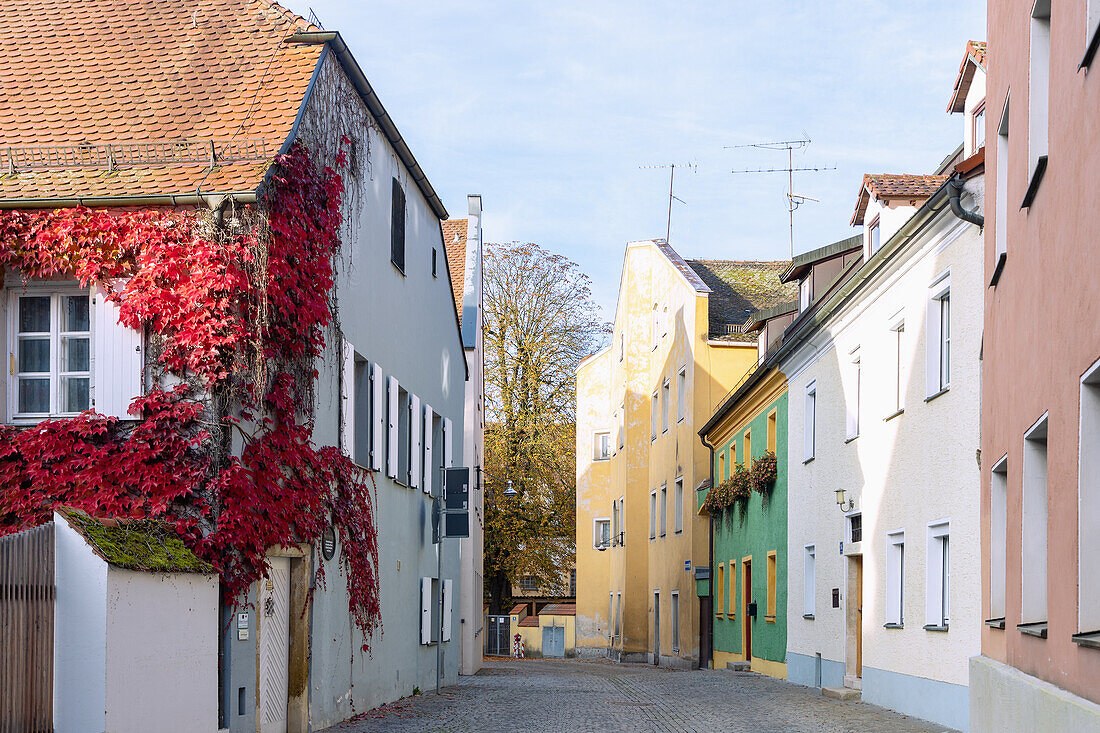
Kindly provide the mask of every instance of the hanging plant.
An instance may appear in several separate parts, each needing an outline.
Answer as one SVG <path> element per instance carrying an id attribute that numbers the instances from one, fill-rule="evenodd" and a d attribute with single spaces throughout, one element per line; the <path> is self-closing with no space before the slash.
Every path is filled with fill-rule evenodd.
<path id="1" fill-rule="evenodd" d="M 749 473 L 741 463 L 734 466 L 733 474 L 721 482 L 708 493 L 703 502 L 703 508 L 713 514 L 720 514 L 726 512 L 738 504 L 747 505 L 747 501 L 751 493 L 751 489 Z"/>
<path id="2" fill-rule="evenodd" d="M 762 495 L 767 494 L 774 486 L 777 479 L 777 459 L 774 452 L 769 451 L 752 461 L 751 478 L 751 489 Z"/>

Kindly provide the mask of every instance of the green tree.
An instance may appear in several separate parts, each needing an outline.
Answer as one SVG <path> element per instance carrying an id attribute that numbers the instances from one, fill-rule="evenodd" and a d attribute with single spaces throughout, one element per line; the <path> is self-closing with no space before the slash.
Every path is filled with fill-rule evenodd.
<path id="1" fill-rule="evenodd" d="M 484 555 L 484 577 L 491 613 L 507 612 L 513 582 L 527 574 L 552 593 L 565 594 L 562 571 L 575 561 L 575 371 L 580 362 L 598 348 L 606 330 L 591 295 L 589 278 L 571 261 L 532 244 L 489 244 L 486 249 L 484 287 L 485 317 L 484 329 L 486 410 L 485 461 L 487 476 Z M 517 495 L 505 496 L 509 481 Z"/>

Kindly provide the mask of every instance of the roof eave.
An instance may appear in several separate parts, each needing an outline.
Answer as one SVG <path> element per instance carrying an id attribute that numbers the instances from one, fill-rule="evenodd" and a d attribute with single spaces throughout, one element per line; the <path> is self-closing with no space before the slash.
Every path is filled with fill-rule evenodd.
<path id="1" fill-rule="evenodd" d="M 257 190 L 176 194 L 149 194 L 73 197 L 47 197 L 0 199 L 0 210 L 17 209 L 67 208 L 79 206 L 90 208 L 117 206 L 175 206 L 204 205 L 213 207 L 226 198 L 231 198 L 241 203 L 255 203 L 257 196 Z"/>

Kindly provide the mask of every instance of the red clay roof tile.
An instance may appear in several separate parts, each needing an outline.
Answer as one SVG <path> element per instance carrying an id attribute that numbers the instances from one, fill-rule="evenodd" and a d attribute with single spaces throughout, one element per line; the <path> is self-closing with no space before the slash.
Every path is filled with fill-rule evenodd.
<path id="1" fill-rule="evenodd" d="M 443 238 L 446 252 L 454 299 L 460 325 L 462 317 L 462 302 L 464 295 L 464 281 L 468 219 L 449 219 L 441 222 Z"/>
<path id="2" fill-rule="evenodd" d="M 946 175 L 871 174 L 865 174 L 862 183 L 855 211 L 851 222 L 853 226 L 862 225 L 870 195 L 880 200 L 905 200 L 922 201 L 930 197 L 950 177 Z"/>

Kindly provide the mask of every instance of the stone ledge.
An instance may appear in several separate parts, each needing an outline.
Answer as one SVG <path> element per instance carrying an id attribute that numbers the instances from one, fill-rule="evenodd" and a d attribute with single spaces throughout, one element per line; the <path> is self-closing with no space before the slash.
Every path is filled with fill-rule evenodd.
<path id="1" fill-rule="evenodd" d="M 822 696 L 842 701 L 861 701 L 861 691 L 845 687 L 822 687 L 821 692 Z"/>
<path id="2" fill-rule="evenodd" d="M 733 671 L 744 672 L 750 671 L 751 666 L 749 661 L 731 661 L 726 663 L 726 668 Z"/>

